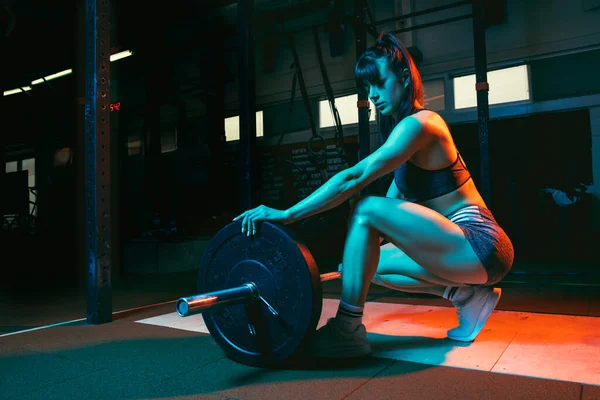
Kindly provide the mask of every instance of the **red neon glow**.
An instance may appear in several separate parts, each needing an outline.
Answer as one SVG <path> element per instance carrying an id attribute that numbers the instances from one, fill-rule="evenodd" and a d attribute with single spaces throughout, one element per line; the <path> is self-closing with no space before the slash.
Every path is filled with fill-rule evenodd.
<path id="1" fill-rule="evenodd" d="M 119 102 L 115 102 L 117 103 L 111 103 L 109 106 L 110 112 L 116 111 L 120 111 L 121 103 Z"/>

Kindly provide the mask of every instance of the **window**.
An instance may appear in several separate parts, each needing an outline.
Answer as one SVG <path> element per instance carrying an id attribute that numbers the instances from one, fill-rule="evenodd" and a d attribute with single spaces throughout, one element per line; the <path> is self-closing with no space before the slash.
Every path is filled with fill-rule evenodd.
<path id="1" fill-rule="evenodd" d="M 177 126 L 173 123 L 161 123 L 161 153 L 165 153 L 175 151 L 177 150 Z"/>
<path id="2" fill-rule="evenodd" d="M 357 107 L 358 95 L 356 94 L 335 98 L 335 105 L 339 114 L 340 120 L 343 125 L 358 123 L 358 109 Z M 329 100 L 324 100 L 319 102 L 319 124 L 320 128 L 323 128 L 335 126 L 335 122 L 330 107 Z M 373 104 L 369 101 L 370 112 L 369 121 L 376 121 L 376 110 Z"/>
<path id="3" fill-rule="evenodd" d="M 423 82 L 424 90 L 424 105 L 425 107 L 435 111 L 441 111 L 445 110 L 445 102 L 444 79 L 437 79 Z"/>
<path id="4" fill-rule="evenodd" d="M 515 67 L 507 68 L 488 72 L 487 77 L 490 89 L 489 94 L 489 105 L 527 100 L 530 100 L 529 83 L 529 76 L 527 64 Z M 476 83 L 476 75 L 471 75 L 454 78 L 454 87 L 455 109 L 460 109 L 473 107 L 477 107 L 477 95 L 475 87 Z"/>
<path id="5" fill-rule="evenodd" d="M 18 162 L 16 161 L 6 162 L 6 173 L 15 172 L 19 171 L 18 166 Z"/>
<path id="6" fill-rule="evenodd" d="M 32 215 L 37 215 L 37 209 L 35 209 L 36 198 L 35 189 L 35 158 L 30 158 L 17 161 L 6 162 L 5 169 L 6 173 L 21 171 L 28 171 L 28 177 L 29 197 L 29 210 Z"/>
<path id="7" fill-rule="evenodd" d="M 139 136 L 135 136 L 129 135 L 127 141 L 127 154 L 131 156 L 132 155 L 136 155 L 143 154 L 143 144 L 141 139 Z"/>
<path id="8" fill-rule="evenodd" d="M 225 118 L 225 131 L 226 141 L 234 141 L 240 139 L 239 132 L 239 116 L 233 116 L 235 117 Z M 256 137 L 263 137 L 263 112 L 259 110 L 256 114 Z"/>
<path id="9" fill-rule="evenodd" d="M 130 119 L 123 119 L 122 125 L 127 131 L 127 140 L 126 145 L 128 156 L 143 155 L 145 150 L 145 142 L 147 133 L 143 133 L 146 125 L 142 114 L 134 114 L 130 114 Z"/>

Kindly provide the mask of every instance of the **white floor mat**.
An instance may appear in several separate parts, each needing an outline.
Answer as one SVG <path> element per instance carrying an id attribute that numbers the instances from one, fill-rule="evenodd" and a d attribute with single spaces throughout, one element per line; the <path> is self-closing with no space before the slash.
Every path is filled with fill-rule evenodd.
<path id="1" fill-rule="evenodd" d="M 369 333 L 369 340 L 374 349 L 374 355 L 378 357 L 435 365 L 463 368 L 526 376 L 600 385 L 600 318 L 503 311 L 494 311 L 483 330 L 473 343 L 456 342 L 446 338 L 446 331 L 457 324 L 455 310 L 450 307 L 442 307 L 370 302 L 365 305 L 364 322 Z M 208 333 L 201 314 L 194 315 L 183 318 L 175 312 L 142 320 L 136 322 L 198 332 Z M 324 299 L 319 327 L 337 312 L 339 300 Z"/>

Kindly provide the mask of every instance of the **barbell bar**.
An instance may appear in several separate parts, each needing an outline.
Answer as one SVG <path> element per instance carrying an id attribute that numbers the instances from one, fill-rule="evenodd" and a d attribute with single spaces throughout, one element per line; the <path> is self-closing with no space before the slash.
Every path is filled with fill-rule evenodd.
<path id="1" fill-rule="evenodd" d="M 220 290 L 208 293 L 195 295 L 178 299 L 176 305 L 177 312 L 181 317 L 185 317 L 203 312 L 207 310 L 222 306 L 246 303 L 254 301 L 262 300 L 274 315 L 278 314 L 272 306 L 261 297 L 257 285 L 252 282 L 248 282 L 237 287 Z M 337 279 L 341 277 L 341 272 L 328 272 L 320 275 L 321 282 Z"/>

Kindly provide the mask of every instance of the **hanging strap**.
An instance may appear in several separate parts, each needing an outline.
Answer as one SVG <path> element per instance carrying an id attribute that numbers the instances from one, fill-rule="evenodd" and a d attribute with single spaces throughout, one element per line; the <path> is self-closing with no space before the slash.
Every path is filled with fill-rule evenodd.
<path id="1" fill-rule="evenodd" d="M 304 103 L 311 127 L 313 137 L 318 136 L 315 123 L 310 105 L 302 72 L 293 36 L 290 32 L 288 35 L 288 41 L 293 54 L 294 60 L 295 69 L 300 87 Z M 292 96 L 294 93 L 295 83 L 294 83 L 292 92 Z M 293 96 L 292 99 L 293 102 Z"/>
<path id="2" fill-rule="evenodd" d="M 338 146 L 344 153 L 344 141 L 342 123 L 337 109 L 335 105 L 335 98 L 328 77 L 326 68 L 323 59 L 318 32 L 317 26 L 313 26 L 312 30 L 319 63 L 326 92 L 331 111 L 334 119 L 336 132 L 335 137 L 338 141 Z"/>
<path id="3" fill-rule="evenodd" d="M 292 83 L 291 97 L 290 102 L 290 106 L 289 110 L 288 115 L 291 115 L 293 108 L 297 79 L 297 71 L 295 70 L 294 71 Z M 295 64 L 293 62 L 290 67 L 295 69 Z"/>
<path id="4" fill-rule="evenodd" d="M 295 72 L 301 91 L 305 107 L 311 127 L 312 135 L 308 142 L 307 147 L 308 154 L 312 158 L 312 162 L 319 168 L 323 182 L 328 181 L 326 150 L 327 142 L 322 136 L 318 135 L 315 122 L 312 113 L 299 59 L 296 48 L 294 39 L 292 34 L 288 32 L 288 40 L 294 59 Z M 322 142 L 322 151 L 315 151 L 313 147 L 315 142 Z M 295 89 L 295 77 L 293 87 Z M 293 89 L 292 93 L 296 93 Z"/>

